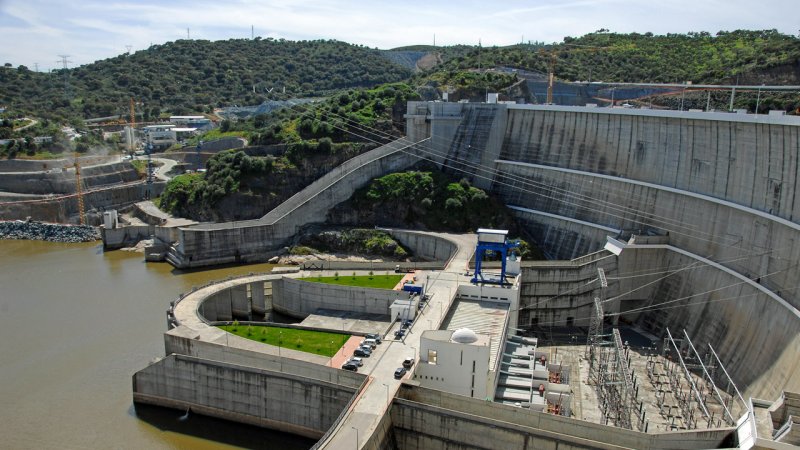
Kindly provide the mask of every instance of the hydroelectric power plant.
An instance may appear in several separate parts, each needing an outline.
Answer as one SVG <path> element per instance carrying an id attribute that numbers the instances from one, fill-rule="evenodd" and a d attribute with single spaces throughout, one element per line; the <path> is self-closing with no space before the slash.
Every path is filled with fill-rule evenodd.
<path id="1" fill-rule="evenodd" d="M 620 449 L 787 448 L 799 444 L 800 340 L 800 268 L 798 179 L 800 124 L 798 117 L 711 112 L 476 103 L 409 102 L 406 137 L 351 159 L 258 220 L 155 230 L 167 261 L 179 268 L 265 260 L 279 252 L 304 225 L 325 222 L 327 212 L 373 178 L 427 160 L 501 197 L 549 257 L 547 261 L 508 260 L 508 283 L 485 284 L 472 273 L 477 242 L 491 242 L 503 230 L 482 230 L 478 236 L 387 230 L 399 241 L 431 262 L 411 266 L 422 296 L 407 291 L 330 286 L 294 279 L 303 273 L 255 275 L 211 285 L 182 296 L 167 312 L 166 356 L 133 376 L 134 402 L 160 405 L 282 430 L 320 440 L 314 448 L 411 449 L 472 449 L 521 448 Z M 336 357 L 324 358 L 232 336 L 213 325 L 260 315 L 271 309 L 301 321 L 288 327 L 311 328 L 360 336 L 377 333 L 385 340 L 355 373 L 339 369 Z M 319 265 L 322 272 L 392 270 L 369 262 Z M 105 242 L 116 242 L 136 231 L 114 228 L 103 230 Z M 394 371 L 407 357 L 412 360 L 407 374 Z"/>

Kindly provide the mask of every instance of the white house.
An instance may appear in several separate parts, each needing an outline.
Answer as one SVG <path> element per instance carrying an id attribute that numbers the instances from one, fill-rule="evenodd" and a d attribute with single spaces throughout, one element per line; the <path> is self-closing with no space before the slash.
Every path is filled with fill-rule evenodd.
<path id="1" fill-rule="evenodd" d="M 490 384 L 489 369 L 491 337 L 484 334 L 479 334 L 467 328 L 462 328 L 457 330 L 433 330 L 423 332 L 420 342 L 420 357 L 413 379 L 422 386 L 470 397 L 482 399 L 494 396 Z"/>

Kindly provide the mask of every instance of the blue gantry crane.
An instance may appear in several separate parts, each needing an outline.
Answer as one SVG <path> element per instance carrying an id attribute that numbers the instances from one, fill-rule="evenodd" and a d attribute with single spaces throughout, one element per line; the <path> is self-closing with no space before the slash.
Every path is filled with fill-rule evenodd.
<path id="1" fill-rule="evenodd" d="M 509 241 L 507 238 L 508 230 L 500 230 L 479 228 L 477 231 L 478 239 L 475 256 L 475 271 L 471 282 L 476 283 L 497 284 L 502 285 L 509 284 L 506 280 L 506 268 L 508 252 L 512 249 L 520 246 L 519 240 Z M 501 256 L 501 271 L 499 279 L 489 277 L 484 275 L 482 271 L 482 263 L 484 256 L 487 251 L 498 252 Z"/>

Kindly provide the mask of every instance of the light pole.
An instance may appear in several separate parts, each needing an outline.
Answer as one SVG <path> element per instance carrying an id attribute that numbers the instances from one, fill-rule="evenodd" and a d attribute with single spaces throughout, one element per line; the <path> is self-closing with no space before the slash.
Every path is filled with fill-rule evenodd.
<path id="1" fill-rule="evenodd" d="M 283 341 L 283 330 L 278 330 L 278 360 L 280 365 L 281 371 L 282 373 L 283 371 L 283 360 L 281 357 L 281 344 Z"/>
<path id="2" fill-rule="evenodd" d="M 355 430 L 356 434 L 356 450 L 360 449 L 359 448 L 359 442 L 358 429 L 355 427 L 353 427 L 351 426 L 352 429 Z"/>
<path id="3" fill-rule="evenodd" d="M 387 405 L 390 401 L 389 392 L 389 386 L 387 384 L 383 383 L 382 384 L 385 388 L 386 386 L 387 400 Z"/>

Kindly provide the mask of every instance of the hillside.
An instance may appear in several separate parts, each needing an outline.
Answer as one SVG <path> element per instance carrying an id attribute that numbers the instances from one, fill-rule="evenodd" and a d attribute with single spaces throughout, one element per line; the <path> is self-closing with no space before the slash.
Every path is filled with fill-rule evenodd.
<path id="1" fill-rule="evenodd" d="M 470 48 L 466 53 L 463 49 L 443 50 L 442 57 L 445 63 L 435 71 L 454 71 L 477 68 L 511 67 L 543 73 L 547 73 L 551 57 L 555 55 L 555 71 L 557 78 L 569 81 L 642 82 L 669 83 L 690 81 L 694 83 L 732 83 L 747 84 L 797 84 L 800 79 L 800 39 L 771 30 L 757 31 L 738 30 L 733 32 L 676 34 L 660 35 L 631 33 L 627 34 L 596 32 L 578 38 L 566 37 L 563 42 L 550 45 L 536 44 L 522 44 L 505 47 Z"/>
<path id="2" fill-rule="evenodd" d="M 257 104 L 266 100 L 325 95 L 339 90 L 370 86 L 407 79 L 411 71 L 390 61 L 377 50 L 336 41 L 289 41 L 257 38 L 220 41 L 182 40 L 154 46 L 130 55 L 122 55 L 76 68 L 49 73 L 34 72 L 24 66 L 0 68 L 0 103 L 15 111 L 40 117 L 57 118 L 78 117 L 85 118 L 127 114 L 130 96 L 143 105 L 144 120 L 156 117 L 162 112 L 177 114 L 210 111 L 212 107 L 240 104 Z M 66 97 L 64 91 L 65 79 L 68 86 Z"/>

